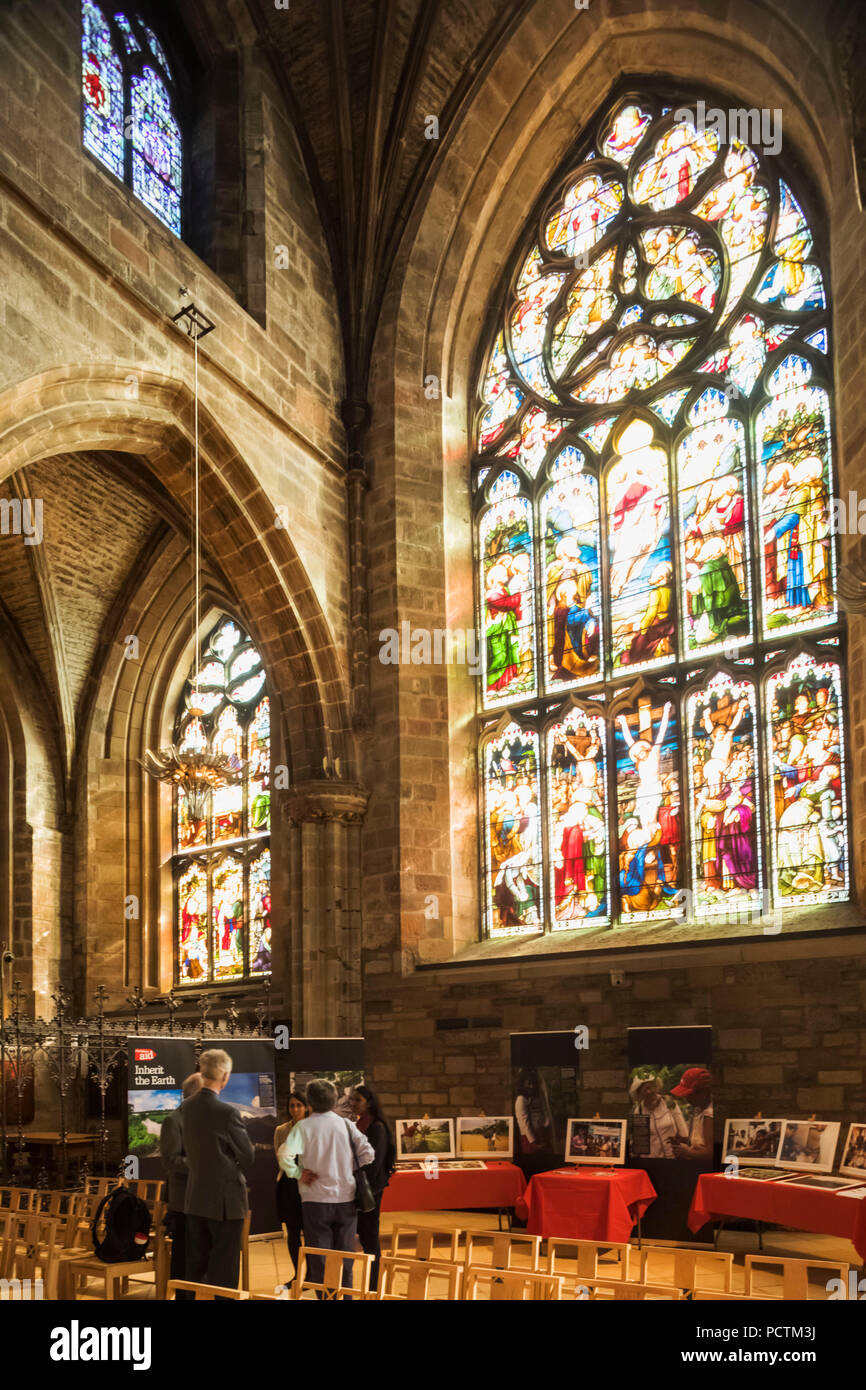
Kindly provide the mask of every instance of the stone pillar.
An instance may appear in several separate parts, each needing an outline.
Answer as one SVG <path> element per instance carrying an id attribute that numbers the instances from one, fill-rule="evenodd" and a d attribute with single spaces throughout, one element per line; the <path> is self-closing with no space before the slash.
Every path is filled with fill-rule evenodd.
<path id="1" fill-rule="evenodd" d="M 357 1036 L 363 1032 L 361 958 L 361 826 L 369 794 L 359 785 L 325 780 L 294 784 L 283 800 L 283 811 L 290 828 L 290 1002 L 293 1034 L 317 1037 Z"/>

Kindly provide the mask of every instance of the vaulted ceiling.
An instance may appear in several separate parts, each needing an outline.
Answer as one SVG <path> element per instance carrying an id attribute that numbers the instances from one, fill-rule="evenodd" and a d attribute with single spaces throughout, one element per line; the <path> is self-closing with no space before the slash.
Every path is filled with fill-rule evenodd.
<path id="1" fill-rule="evenodd" d="M 40 460 L 0 484 L 0 498 L 31 501 L 23 534 L 0 535 L 0 626 L 12 639 L 12 645 L 29 667 L 33 686 L 41 693 L 44 722 L 54 730 L 59 760 L 68 775 L 76 752 L 76 739 L 89 710 L 105 644 L 110 641 L 126 595 L 133 591 L 169 526 L 186 534 L 189 522 L 147 471 L 129 455 L 76 453 Z"/>
<path id="2" fill-rule="evenodd" d="M 371 351 L 382 298 L 404 229 L 421 207 L 430 168 L 443 154 L 463 112 L 490 63 L 534 0 L 333 0 L 292 0 L 288 9 L 277 9 L 272 0 L 246 0 L 291 112 L 320 211 L 333 262 L 343 322 L 348 398 L 364 399 Z M 434 129 L 428 117 L 438 121 L 438 138 L 429 138 Z"/>

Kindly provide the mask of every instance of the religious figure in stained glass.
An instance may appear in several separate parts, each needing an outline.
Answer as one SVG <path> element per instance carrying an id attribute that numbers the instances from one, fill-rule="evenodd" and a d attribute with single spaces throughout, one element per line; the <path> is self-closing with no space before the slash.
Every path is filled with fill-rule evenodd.
<path id="1" fill-rule="evenodd" d="M 555 921 L 568 924 L 590 919 L 596 922 L 607 921 L 609 916 L 608 879 L 608 832 L 604 719 L 575 708 L 549 729 L 547 735 L 550 802 L 552 889 Z"/>
<path id="2" fill-rule="evenodd" d="M 680 853 L 681 825 L 676 716 L 672 701 L 656 707 L 648 697 L 640 698 L 635 711 L 617 715 L 615 741 L 618 813 L 619 880 L 625 921 L 635 921 L 657 911 L 672 915 L 680 898 L 681 874 Z"/>
<path id="3" fill-rule="evenodd" d="M 175 731 L 175 741 L 182 750 L 219 749 L 244 774 L 237 784 L 212 791 L 202 821 L 193 820 L 185 793 L 176 793 L 174 862 L 176 875 L 178 984 L 237 979 L 269 973 L 271 966 L 271 895 L 268 833 L 270 828 L 270 707 L 260 655 L 245 632 L 230 618 L 223 618 L 210 633 L 198 668 L 186 683 Z"/>
<path id="4" fill-rule="evenodd" d="M 832 379 L 825 275 L 803 189 L 794 188 L 774 156 L 702 125 L 675 99 L 640 91 L 620 99 L 588 136 L 518 247 L 499 319 L 479 369 L 472 474 L 479 608 L 487 653 L 480 695 L 486 930 L 491 935 L 565 929 L 672 932 L 717 935 L 767 904 L 818 904 L 847 898 L 849 887 L 840 650 L 845 638 L 836 598 L 837 553 L 830 518 L 833 477 Z"/>
<path id="5" fill-rule="evenodd" d="M 134 11 L 119 12 L 90 0 L 82 0 L 82 66 L 84 145 L 104 166 L 130 186 L 138 198 L 177 235 L 181 235 L 182 167 L 182 133 L 174 111 L 173 74 L 158 38 Z"/>
<path id="6" fill-rule="evenodd" d="M 719 674 L 688 700 L 690 792 L 693 809 L 692 846 L 697 915 L 756 906 L 760 864 L 758 771 L 755 754 L 757 726 L 755 689 L 750 681 L 736 681 Z"/>
<path id="7" fill-rule="evenodd" d="M 787 669 L 773 674 L 768 683 L 769 736 L 772 748 L 772 798 L 774 887 L 783 902 L 800 904 L 844 899 L 847 895 L 848 865 L 844 756 L 840 670 L 835 662 L 818 660 L 805 653 L 795 657 Z"/>
<path id="8" fill-rule="evenodd" d="M 538 774 L 539 752 L 537 736 L 509 722 L 498 738 L 488 743 L 486 750 L 486 839 L 491 926 L 516 930 L 537 929 L 541 921 L 541 841 L 538 796 Z"/>

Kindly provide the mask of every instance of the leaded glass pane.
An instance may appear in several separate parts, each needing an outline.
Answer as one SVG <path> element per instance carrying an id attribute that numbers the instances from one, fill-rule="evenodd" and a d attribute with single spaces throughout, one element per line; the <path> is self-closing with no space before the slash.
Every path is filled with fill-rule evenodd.
<path id="1" fill-rule="evenodd" d="M 638 922 L 653 917 L 682 916 L 681 809 L 679 762 L 679 728 L 674 702 L 641 698 L 634 710 L 617 714 L 614 742 L 618 828 L 619 870 L 623 922 Z"/>
<path id="2" fill-rule="evenodd" d="M 181 143 L 179 127 L 173 115 L 166 87 L 162 79 L 153 68 L 145 67 L 142 77 L 132 76 L 131 83 L 132 136 L 133 143 L 132 180 L 133 190 L 146 206 L 179 237 L 181 230 Z"/>
<path id="3" fill-rule="evenodd" d="M 757 708 L 754 684 L 719 674 L 689 698 L 687 705 L 690 800 L 692 808 L 692 868 L 697 915 L 724 914 L 760 906 L 761 864 L 757 743 Z"/>
<path id="4" fill-rule="evenodd" d="M 834 661 L 821 661 L 805 653 L 795 657 L 785 669 L 768 678 L 768 741 L 772 750 L 771 804 L 773 883 L 775 893 L 782 905 L 809 904 L 845 900 L 848 895 L 849 856 L 846 820 L 845 763 L 840 670 Z"/>
<path id="5" fill-rule="evenodd" d="M 541 905 L 542 880 L 538 769 L 539 765 L 539 740 L 537 734 L 511 722 L 502 733 L 485 744 L 484 767 L 486 824 L 486 894 L 488 929 L 492 935 L 539 930 L 542 924 Z"/>
<path id="6" fill-rule="evenodd" d="M 605 720 L 600 716 L 573 709 L 547 731 L 546 754 L 549 771 L 549 818 L 551 849 L 551 885 L 554 926 L 600 925 L 610 920 Z"/>
<path id="7" fill-rule="evenodd" d="M 89 0 L 82 0 L 82 19 L 83 144 L 114 174 L 122 179 L 124 175 L 124 103 L 123 68 L 114 48 L 110 30 L 100 9 Z"/>

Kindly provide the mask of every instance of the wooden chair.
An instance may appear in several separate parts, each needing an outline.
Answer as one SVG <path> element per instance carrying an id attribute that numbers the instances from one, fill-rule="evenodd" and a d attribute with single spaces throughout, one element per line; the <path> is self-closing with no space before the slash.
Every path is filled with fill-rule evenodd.
<path id="1" fill-rule="evenodd" d="M 85 1290 L 89 1279 L 95 1278 L 104 1280 L 104 1297 L 106 1301 L 114 1301 L 118 1296 L 123 1297 L 128 1290 L 129 1282 L 156 1282 L 156 1268 L 153 1247 L 141 1260 L 107 1263 L 99 1259 L 96 1255 L 85 1252 L 83 1258 L 76 1258 L 68 1263 L 66 1274 L 70 1297 L 74 1300 Z M 151 1241 L 153 1246 L 152 1232 L 162 1220 L 162 1203 L 156 1202 L 152 1212 Z"/>
<path id="2" fill-rule="evenodd" d="M 314 1291 L 321 1294 L 326 1301 L 357 1298 L 368 1299 L 373 1255 L 356 1252 L 336 1251 L 304 1246 L 299 1253 L 298 1270 L 291 1289 L 291 1298 L 296 1301 L 307 1291 Z M 325 1262 L 322 1282 L 315 1282 L 307 1278 L 307 1264 L 311 1256 L 321 1256 Z M 352 1265 L 352 1286 L 343 1285 L 343 1261 L 350 1261 Z"/>
<path id="3" fill-rule="evenodd" d="M 392 1228 L 390 1255 L 425 1260 L 435 1259 L 441 1262 L 453 1262 L 457 1260 L 461 1232 L 455 1229 L 418 1226 L 397 1225 Z M 411 1243 L 411 1248 L 400 1248 L 403 1240 Z"/>
<path id="4" fill-rule="evenodd" d="M 0 1278 L 7 1280 L 30 1281 L 31 1290 L 38 1279 L 42 1282 L 42 1299 L 55 1301 L 58 1296 L 59 1255 L 60 1249 L 58 1234 L 59 1223 L 58 1219 L 34 1213 L 3 1213 L 0 1217 Z"/>
<path id="5" fill-rule="evenodd" d="M 164 1184 L 163 1179 L 139 1179 L 127 1184 L 136 1195 L 150 1206 L 162 1199 L 162 1191 Z"/>
<path id="6" fill-rule="evenodd" d="M 734 1254 L 714 1251 L 704 1251 L 673 1247 L 647 1247 L 640 1252 L 640 1283 L 652 1282 L 670 1284 L 684 1290 L 704 1289 L 717 1287 L 711 1277 L 710 1270 L 721 1277 L 721 1292 L 731 1292 Z M 650 1276 L 650 1264 L 668 1264 L 673 1256 L 673 1270 L 670 1276 L 656 1274 L 654 1282 Z"/>
<path id="7" fill-rule="evenodd" d="M 115 1187 L 122 1185 L 115 1177 L 91 1177 L 85 1180 L 84 1191 L 86 1194 L 100 1197 L 104 1196 Z"/>
<path id="8" fill-rule="evenodd" d="M 561 1268 L 564 1260 L 575 1260 L 575 1278 L 577 1283 L 583 1283 L 600 1278 L 628 1280 L 630 1275 L 631 1247 L 629 1243 L 610 1243 L 579 1239 L 550 1237 L 548 1241 L 547 1270 L 548 1274 L 559 1274 L 568 1279 L 570 1288 L 572 1284 L 572 1271 Z M 599 1272 L 599 1255 L 613 1252 L 615 1256 L 615 1269 L 606 1268 Z"/>
<path id="9" fill-rule="evenodd" d="M 464 1268 L 458 1263 L 417 1260 L 395 1256 L 381 1256 L 378 1290 L 371 1296 L 378 1301 L 459 1301 Z M 402 1286 L 405 1280 L 405 1291 L 397 1291 L 398 1282 Z M 435 1285 L 439 1291 L 432 1291 Z"/>
<path id="10" fill-rule="evenodd" d="M 672 1285 L 655 1285 L 639 1283 L 618 1279 L 609 1281 L 600 1280 L 584 1283 L 578 1279 L 576 1290 L 576 1298 L 594 1301 L 644 1301 L 648 1299 L 674 1301 L 683 1301 L 684 1291 Z"/>
<path id="11" fill-rule="evenodd" d="M 540 1263 L 541 1237 L 529 1234 L 494 1231 L 467 1231 L 464 1258 L 464 1265 L 481 1264 L 478 1256 L 486 1246 L 490 1252 L 489 1267 L 504 1270 L 515 1268 L 532 1271 L 539 1271 Z"/>
<path id="12" fill-rule="evenodd" d="M 779 1301 L 763 1295 L 751 1294 L 752 1295 L 703 1289 L 697 1289 L 692 1292 L 691 1301 Z"/>
<path id="13" fill-rule="evenodd" d="M 489 1301 L 561 1301 L 563 1280 L 561 1276 L 540 1273 L 536 1271 L 510 1270 L 499 1271 L 486 1266 L 466 1266 L 463 1298 L 468 1301 L 479 1301 L 479 1290 L 487 1291 L 486 1296 Z"/>
<path id="14" fill-rule="evenodd" d="M 194 1301 L 212 1301 L 216 1299 L 229 1299 L 237 1301 L 247 1301 L 250 1297 L 249 1291 L 240 1289 L 233 1289 L 181 1280 L 171 1280 L 167 1286 L 167 1296 L 169 1300 L 175 1299 L 178 1291 L 194 1292 Z M 263 1299 L 268 1296 L 256 1296 Z"/>
<path id="15" fill-rule="evenodd" d="M 28 1211 L 35 1189 L 22 1188 L 9 1186 L 0 1189 L 0 1212 L 4 1213 L 9 1212 Z"/>
<path id="16" fill-rule="evenodd" d="M 809 1271 L 826 1271 L 825 1284 L 832 1277 L 841 1279 L 846 1287 L 848 1281 L 849 1263 L 804 1259 L 750 1254 L 745 1257 L 744 1294 L 752 1295 L 753 1273 L 756 1266 L 773 1266 L 782 1270 L 782 1286 L 781 1301 L 800 1301 L 809 1299 Z M 770 1298 L 775 1295 L 763 1295 Z"/>

